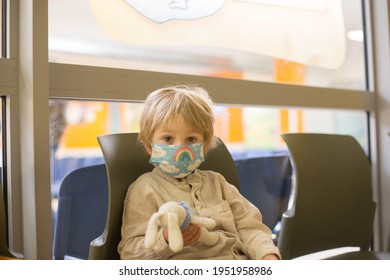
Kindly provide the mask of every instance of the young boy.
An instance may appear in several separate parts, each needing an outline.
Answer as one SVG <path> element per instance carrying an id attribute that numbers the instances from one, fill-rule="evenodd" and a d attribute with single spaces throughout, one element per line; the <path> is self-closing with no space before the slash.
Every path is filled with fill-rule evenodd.
<path id="1" fill-rule="evenodd" d="M 122 230 L 122 239 L 118 247 L 121 259 L 280 259 L 280 254 L 272 240 L 270 229 L 263 224 L 259 210 L 240 194 L 235 186 L 230 185 L 221 174 L 211 171 L 204 171 L 196 168 L 202 163 L 207 152 L 218 145 L 214 133 L 214 117 L 212 109 L 213 104 L 207 92 L 200 87 L 175 86 L 160 89 L 153 92 L 147 97 L 144 109 L 141 116 L 139 140 L 144 146 L 147 153 L 151 156 L 150 161 L 155 167 L 153 171 L 142 175 L 129 187 L 124 203 L 124 208 Z M 215 219 L 217 226 L 210 231 L 218 232 L 219 240 L 214 246 L 208 246 L 199 242 L 200 227 L 191 223 L 182 233 L 185 247 L 178 254 L 171 251 L 167 242 L 169 233 L 166 227 L 158 232 L 158 241 L 153 249 L 146 249 L 144 245 L 145 234 L 149 219 L 159 208 L 164 203 L 170 201 L 184 201 L 200 216 Z M 190 160 L 178 161 L 176 155 L 184 149 L 191 154 Z"/>

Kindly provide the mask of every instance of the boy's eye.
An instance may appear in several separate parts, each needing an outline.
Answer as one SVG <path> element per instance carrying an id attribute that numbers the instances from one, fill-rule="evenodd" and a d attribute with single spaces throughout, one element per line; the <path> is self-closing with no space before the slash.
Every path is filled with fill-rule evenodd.
<path id="1" fill-rule="evenodd" d="M 165 136 L 164 138 L 163 136 L 163 141 L 165 142 L 169 142 L 169 143 L 173 141 L 173 137 L 169 136 Z"/>
<path id="2" fill-rule="evenodd" d="M 166 143 L 167 142 L 172 141 L 172 137 L 170 136 L 164 136 L 163 139 Z"/>
<path id="3" fill-rule="evenodd" d="M 196 141 L 198 140 L 194 137 L 189 137 L 187 141 L 190 143 L 198 142 Z"/>

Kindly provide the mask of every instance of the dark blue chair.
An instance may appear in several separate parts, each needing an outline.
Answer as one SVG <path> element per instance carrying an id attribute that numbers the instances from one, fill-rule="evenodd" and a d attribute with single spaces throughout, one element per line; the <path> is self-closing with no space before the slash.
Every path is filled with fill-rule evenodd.
<path id="1" fill-rule="evenodd" d="M 235 160 L 240 180 L 240 190 L 241 194 L 254 204 L 260 211 L 263 218 L 263 223 L 271 229 L 275 235 L 274 242 L 277 243 L 278 231 L 276 227 L 281 220 L 283 213 L 287 210 L 292 187 L 292 167 L 289 155 L 274 155 L 245 159 Z"/>
<path id="2" fill-rule="evenodd" d="M 108 183 L 106 169 L 104 164 L 80 168 L 68 174 L 63 181 L 60 187 L 58 201 L 57 218 L 55 224 L 53 246 L 53 255 L 54 259 L 88 259 L 90 243 L 103 232 L 106 220 L 108 205 Z"/>

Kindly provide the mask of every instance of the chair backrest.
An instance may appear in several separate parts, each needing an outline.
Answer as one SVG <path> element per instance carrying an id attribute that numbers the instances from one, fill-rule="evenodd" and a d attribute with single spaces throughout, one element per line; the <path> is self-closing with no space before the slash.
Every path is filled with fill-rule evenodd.
<path id="1" fill-rule="evenodd" d="M 117 251 L 117 246 L 121 238 L 121 228 L 122 222 L 123 202 L 129 185 L 137 179 L 142 174 L 152 170 L 153 166 L 149 162 L 149 158 L 144 149 L 137 141 L 138 133 L 121 133 L 99 136 L 98 140 L 101 147 L 106 165 L 109 183 L 109 205 L 106 223 L 104 231 L 100 237 L 91 242 L 89 259 L 119 259 L 119 255 Z M 225 145 L 222 142 L 218 147 L 206 155 L 206 161 L 200 165 L 200 169 L 209 169 L 223 174 L 229 182 L 239 188 L 239 183 L 238 174 L 233 160 Z"/>
<path id="2" fill-rule="evenodd" d="M 376 205 L 372 198 L 371 168 L 368 158 L 359 144 L 353 137 L 344 135 L 318 134 L 283 134 L 283 138 L 288 146 L 294 167 L 296 184 L 295 197 L 292 208 L 283 215 L 278 245 L 280 251 L 284 259 L 289 259 L 308 254 L 334 248 L 345 247 L 359 247 L 363 250 L 368 250 L 370 246 Z"/>
<path id="3" fill-rule="evenodd" d="M 282 215 L 287 209 L 290 197 L 292 186 L 292 168 L 289 155 L 274 155 L 268 156 L 237 160 L 235 161 L 240 179 L 240 190 L 241 194 L 254 204 L 260 211 L 262 215 L 264 224 L 265 224 L 272 230 L 281 219 Z"/>
<path id="4" fill-rule="evenodd" d="M 81 168 L 73 171 L 66 176 L 62 182 L 59 191 L 57 216 L 55 224 L 53 243 L 53 253 L 54 259 L 64 259 L 69 258 L 88 259 L 90 242 L 99 236 L 104 229 L 106 219 L 108 204 L 108 183 L 105 165 L 101 164 Z"/>

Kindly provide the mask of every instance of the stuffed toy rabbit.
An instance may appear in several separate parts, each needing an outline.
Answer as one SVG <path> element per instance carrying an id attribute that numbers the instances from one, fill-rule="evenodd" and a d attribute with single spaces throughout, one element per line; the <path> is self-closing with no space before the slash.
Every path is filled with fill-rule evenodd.
<path id="1" fill-rule="evenodd" d="M 159 227 L 167 227 L 169 232 L 168 237 L 169 246 L 173 252 L 179 252 L 184 248 L 183 241 L 182 232 L 192 223 L 200 226 L 201 230 L 201 234 L 198 241 L 210 246 L 214 245 L 218 242 L 219 238 L 218 234 L 215 232 L 209 232 L 208 229 L 214 228 L 216 224 L 213 219 L 201 217 L 193 215 L 191 210 L 185 202 L 167 202 L 160 207 L 158 212 L 154 213 L 149 220 L 145 236 L 145 247 L 149 249 L 153 248 L 157 240 L 157 236 Z"/>

